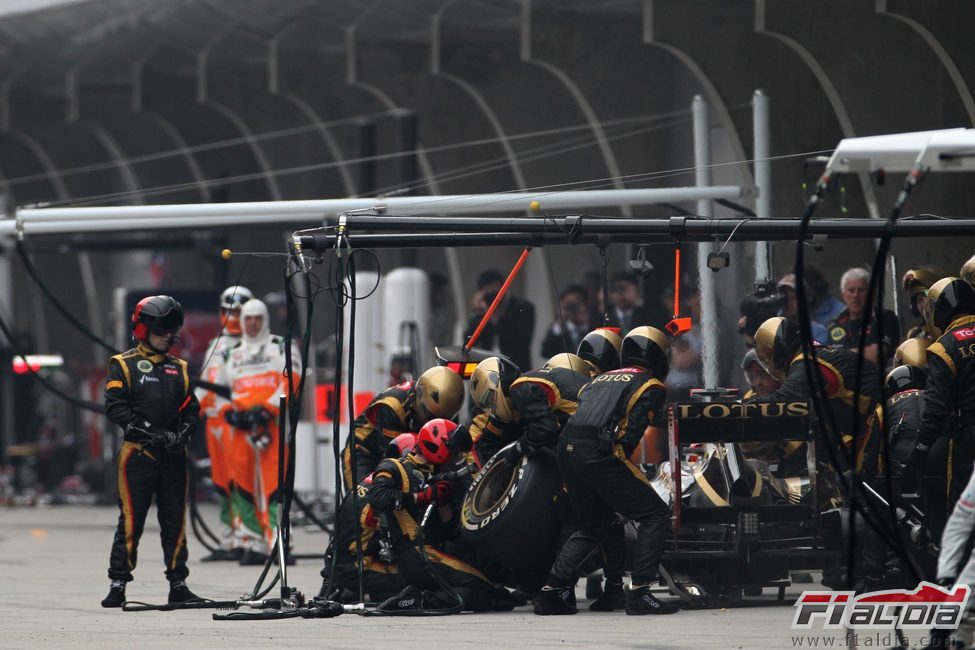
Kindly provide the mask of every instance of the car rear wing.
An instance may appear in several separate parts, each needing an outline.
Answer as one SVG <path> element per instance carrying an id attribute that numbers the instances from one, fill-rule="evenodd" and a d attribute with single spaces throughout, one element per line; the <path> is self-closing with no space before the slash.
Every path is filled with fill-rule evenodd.
<path id="1" fill-rule="evenodd" d="M 782 441 L 799 440 L 809 443 L 809 471 L 811 486 L 815 491 L 815 466 L 814 443 L 810 421 L 810 408 L 807 401 L 780 403 L 746 403 L 735 401 L 692 402 L 676 402 L 668 405 L 668 431 L 671 469 L 674 488 L 673 514 L 675 526 L 678 530 L 682 524 L 681 463 L 683 446 L 696 443 L 723 445 L 733 443 L 764 441 Z M 743 468 L 737 467 L 738 454 L 730 452 L 727 456 L 732 472 L 740 472 Z"/>

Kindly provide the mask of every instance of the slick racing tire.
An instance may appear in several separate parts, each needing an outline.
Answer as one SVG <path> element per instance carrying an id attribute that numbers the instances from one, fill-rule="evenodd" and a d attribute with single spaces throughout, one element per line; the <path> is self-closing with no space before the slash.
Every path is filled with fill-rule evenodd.
<path id="1" fill-rule="evenodd" d="M 466 494 L 461 512 L 462 535 L 478 553 L 505 566 L 513 568 L 526 568 L 541 564 L 547 569 L 553 560 L 560 523 L 557 518 L 553 503 L 562 487 L 554 453 L 544 448 L 530 456 L 511 459 L 511 446 L 496 453 L 484 466 Z"/>

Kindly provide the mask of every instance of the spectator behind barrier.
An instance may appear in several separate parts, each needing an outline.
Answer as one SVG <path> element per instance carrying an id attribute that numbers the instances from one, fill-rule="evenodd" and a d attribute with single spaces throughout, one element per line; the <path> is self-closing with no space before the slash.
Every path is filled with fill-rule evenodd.
<path id="1" fill-rule="evenodd" d="M 828 326 L 828 345 L 855 350 L 859 347 L 861 323 L 870 274 L 865 268 L 849 268 L 841 277 L 841 290 L 846 307 Z M 878 340 L 875 316 L 871 315 L 870 323 L 867 328 L 864 349 L 864 356 L 875 364 L 886 366 L 899 342 L 901 329 L 898 318 L 892 310 L 885 309 L 883 314 L 884 322 L 883 351 Z"/>
<path id="2" fill-rule="evenodd" d="M 825 326 L 843 311 L 845 304 L 832 295 L 829 291 L 829 285 L 821 270 L 813 265 L 805 266 L 805 278 L 806 286 L 809 292 L 810 316 L 811 320 Z"/>
<path id="3" fill-rule="evenodd" d="M 517 364 L 519 368 L 530 368 L 532 364 L 530 348 L 535 322 L 535 310 L 532 302 L 516 297 L 509 288 L 492 317 L 483 330 L 476 344 L 479 348 L 492 349 L 497 344 L 501 352 Z M 503 284 L 504 276 L 498 271 L 493 269 L 482 272 L 478 278 L 476 291 L 472 297 L 471 305 L 473 314 L 464 333 L 465 342 L 473 333 Z"/>
<path id="4" fill-rule="evenodd" d="M 583 286 L 574 284 L 564 289 L 560 295 L 561 323 L 558 319 L 550 327 L 546 333 L 541 346 L 541 356 L 546 359 L 560 353 L 569 352 L 575 352 L 583 338 L 588 332 L 590 315 L 588 294 Z"/>
<path id="5" fill-rule="evenodd" d="M 799 325 L 798 302 L 798 293 L 796 289 L 796 279 L 794 273 L 788 273 L 779 280 L 777 287 L 780 294 L 785 297 L 781 315 Z M 811 319 L 811 325 L 812 335 L 815 341 L 825 344 L 827 331 L 823 324 Z M 808 289 L 807 283 L 807 296 L 811 293 Z"/>
<path id="6" fill-rule="evenodd" d="M 648 325 L 654 322 L 650 309 L 643 305 L 636 276 L 632 273 L 621 271 L 612 275 L 610 283 L 610 297 L 611 307 L 608 326 L 620 328 L 620 335 L 624 336 L 632 329 L 639 326 Z"/>

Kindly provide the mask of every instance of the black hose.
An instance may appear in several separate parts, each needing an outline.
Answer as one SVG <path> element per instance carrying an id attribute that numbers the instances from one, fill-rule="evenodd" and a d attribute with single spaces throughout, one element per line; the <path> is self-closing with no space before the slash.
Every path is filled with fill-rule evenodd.
<path id="1" fill-rule="evenodd" d="M 350 253 L 347 273 L 349 285 L 348 301 L 350 305 L 347 388 L 347 409 L 349 425 L 349 431 L 350 461 L 353 483 L 356 481 L 357 455 L 355 432 L 354 401 L 353 391 L 354 379 L 355 335 L 356 313 L 356 291 L 354 259 L 349 248 Z M 359 602 L 364 602 L 364 580 L 363 573 L 361 527 L 360 517 L 356 515 L 355 520 L 355 541 Z M 354 512 L 359 514 L 357 485 L 350 486 Z M 339 274 L 342 269 L 341 255 L 339 255 Z"/>
<path id="2" fill-rule="evenodd" d="M 104 414 L 105 410 L 103 405 L 83 400 L 65 393 L 49 382 L 38 372 L 31 368 L 29 363 L 27 363 L 26 354 L 16 346 L 14 335 L 0 313 L 0 331 L 2 331 L 15 355 L 23 360 L 30 374 L 42 387 L 63 400 L 79 408 L 97 413 Z"/>
<path id="3" fill-rule="evenodd" d="M 95 333 L 86 325 L 79 320 L 57 299 L 43 280 L 31 261 L 23 241 L 16 241 L 16 248 L 27 273 L 52 305 L 67 321 L 91 341 L 113 354 L 118 354 L 114 347 Z"/>
<path id="4" fill-rule="evenodd" d="M 846 468 L 855 470 L 855 447 L 852 454 L 846 451 L 838 437 L 840 431 L 830 405 L 823 377 L 817 368 L 818 364 L 811 328 L 811 320 L 808 307 L 805 284 L 804 243 L 814 211 L 825 193 L 830 179 L 829 174 L 824 174 L 817 183 L 815 190 L 809 199 L 800 221 L 796 252 L 795 273 L 801 344 L 806 361 L 804 366 L 818 425 L 826 441 L 827 453 L 834 467 L 842 474 Z M 840 486 L 849 501 L 849 525 L 848 556 L 851 567 L 855 561 L 855 513 L 859 511 L 864 517 L 865 522 L 896 552 L 909 562 L 911 558 L 905 558 L 898 547 L 890 542 L 889 535 L 898 533 L 887 529 L 882 518 L 875 515 L 868 501 L 865 507 L 857 501 L 857 492 L 864 490 L 854 475 L 849 484 L 841 477 Z M 855 402 L 852 415 L 856 421 L 859 407 Z M 862 357 L 863 351 L 861 346 L 858 356 Z M 823 414 L 827 419 L 823 423 Z"/>
<path id="5" fill-rule="evenodd" d="M 211 530 L 203 519 L 199 511 L 197 499 L 197 489 L 199 486 L 199 474 L 195 464 L 192 460 L 188 463 L 189 479 L 189 495 L 188 502 L 190 517 L 191 528 L 195 536 L 204 548 L 212 553 L 219 551 L 220 538 Z"/>

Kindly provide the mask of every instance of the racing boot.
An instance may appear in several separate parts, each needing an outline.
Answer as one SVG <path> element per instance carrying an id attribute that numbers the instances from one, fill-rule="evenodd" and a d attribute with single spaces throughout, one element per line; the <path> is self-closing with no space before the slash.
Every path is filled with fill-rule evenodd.
<path id="1" fill-rule="evenodd" d="M 101 606 L 105 608 L 117 608 L 122 607 L 126 599 L 125 590 L 125 582 L 120 580 L 113 580 L 111 583 L 109 594 L 101 601 Z"/>
<path id="2" fill-rule="evenodd" d="M 229 549 L 217 548 L 208 555 L 201 558 L 201 562 L 239 561 L 242 554 L 239 549 Z"/>
<path id="3" fill-rule="evenodd" d="M 571 587 L 544 587 L 534 601 L 534 613 L 537 615 L 570 615 L 575 614 L 578 612 L 574 591 Z"/>
<path id="4" fill-rule="evenodd" d="M 239 560 L 239 566 L 263 566 L 267 561 L 268 557 L 266 554 L 247 548 Z"/>
<path id="5" fill-rule="evenodd" d="M 624 609 L 626 605 L 626 599 L 622 583 L 613 583 L 607 582 L 602 594 L 589 605 L 589 610 L 596 612 L 609 612 Z"/>
<path id="6" fill-rule="evenodd" d="M 382 602 L 377 609 L 382 612 L 389 613 L 416 611 L 424 609 L 424 592 L 421 590 L 417 590 L 412 587 L 407 587 L 399 593 Z"/>
<path id="7" fill-rule="evenodd" d="M 185 581 L 180 580 L 171 582 L 168 597 L 168 604 L 184 603 L 190 601 L 202 600 L 188 588 Z"/>
<path id="8" fill-rule="evenodd" d="M 673 614 L 679 611 L 679 608 L 674 605 L 663 602 L 654 597 L 650 591 L 649 585 L 644 585 L 637 588 L 632 588 L 626 592 L 625 599 L 625 611 L 627 615 L 656 615 Z"/>

